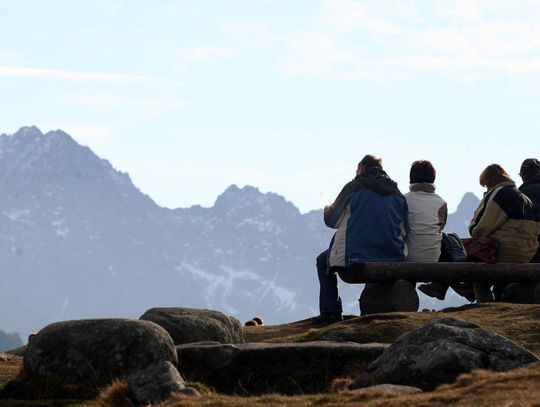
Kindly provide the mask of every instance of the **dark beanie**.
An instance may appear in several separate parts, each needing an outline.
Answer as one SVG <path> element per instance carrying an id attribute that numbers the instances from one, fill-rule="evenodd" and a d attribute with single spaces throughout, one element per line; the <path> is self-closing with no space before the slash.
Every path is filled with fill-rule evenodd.
<path id="1" fill-rule="evenodd" d="M 528 158 L 530 159 L 525 159 L 522 164 L 520 170 L 520 175 L 523 176 L 531 176 L 536 174 L 540 172 L 540 162 L 538 159 L 532 158 Z"/>
<path id="2" fill-rule="evenodd" d="M 419 183 L 434 183 L 436 175 L 436 170 L 430 162 L 426 160 L 418 160 L 413 163 L 411 167 L 410 174 L 410 184 Z"/>

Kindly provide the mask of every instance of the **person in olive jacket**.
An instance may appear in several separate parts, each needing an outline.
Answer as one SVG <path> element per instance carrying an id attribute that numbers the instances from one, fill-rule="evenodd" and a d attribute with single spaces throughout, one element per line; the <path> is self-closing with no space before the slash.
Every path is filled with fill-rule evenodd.
<path id="1" fill-rule="evenodd" d="M 524 194 L 532 201 L 538 217 L 540 220 L 540 160 L 533 158 L 525 159 L 521 166 L 519 174 L 523 181 L 523 183 L 518 189 Z M 532 262 L 540 263 L 540 249 L 539 249 L 533 259 Z M 539 237 L 539 244 L 540 242 L 540 235 Z"/>
<path id="2" fill-rule="evenodd" d="M 531 200 L 517 188 L 514 182 L 503 168 L 497 164 L 491 164 L 480 174 L 480 184 L 488 189 L 475 213 L 469 227 L 470 237 L 492 237 L 498 242 L 497 258 L 499 262 L 508 263 L 527 263 L 532 260 L 539 247 L 538 236 L 540 232 L 540 221 Z M 491 293 L 491 283 L 475 283 L 474 288 L 477 302 L 492 301 L 494 294 L 495 300 L 500 300 L 505 284 L 501 283 L 496 284 Z"/>

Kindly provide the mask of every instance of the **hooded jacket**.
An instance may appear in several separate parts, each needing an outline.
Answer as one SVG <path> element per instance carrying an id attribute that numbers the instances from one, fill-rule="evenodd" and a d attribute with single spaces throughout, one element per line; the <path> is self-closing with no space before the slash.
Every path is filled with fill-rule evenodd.
<path id="1" fill-rule="evenodd" d="M 408 221 L 408 212 L 406 200 L 395 184 L 381 168 L 369 168 L 362 174 L 358 176 L 344 187 L 333 204 L 325 208 L 324 215 L 325 224 L 329 227 L 338 229 L 331 244 L 329 258 L 330 267 L 338 266 L 348 267 L 355 263 L 364 262 L 399 262 L 404 260 L 407 254 L 405 237 L 409 230 Z"/>
<path id="2" fill-rule="evenodd" d="M 522 184 L 519 189 L 524 194 L 531 200 L 535 208 L 538 217 L 540 220 L 540 173 L 538 173 Z M 533 262 L 540 262 L 540 247 L 533 259 Z M 538 238 L 540 244 L 540 234 Z"/>
<path id="3" fill-rule="evenodd" d="M 528 262 L 532 259 L 538 248 L 538 236 L 540 232 L 540 225 L 532 201 L 518 190 L 513 182 L 508 181 L 499 184 L 486 192 L 479 206 L 475 212 L 469 228 L 470 233 L 472 237 L 478 237 L 493 236 L 499 245 L 497 256 L 499 262 Z"/>
<path id="4" fill-rule="evenodd" d="M 430 183 L 415 183 L 410 185 L 410 191 L 404 195 L 407 201 L 410 232 L 406 239 L 408 254 L 406 261 L 417 262 L 438 262 L 441 252 L 442 231 L 447 221 L 447 204 L 440 196 L 435 193 L 435 185 Z"/>
<path id="5" fill-rule="evenodd" d="M 540 173 L 538 173 L 522 184 L 518 189 L 529 198 L 532 202 L 535 208 L 537 214 L 540 218 Z"/>

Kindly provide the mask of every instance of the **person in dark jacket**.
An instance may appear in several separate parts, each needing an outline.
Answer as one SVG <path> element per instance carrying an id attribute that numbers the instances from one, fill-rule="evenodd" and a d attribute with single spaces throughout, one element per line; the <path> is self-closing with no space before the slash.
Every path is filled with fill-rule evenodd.
<path id="1" fill-rule="evenodd" d="M 523 183 L 518 189 L 524 194 L 532 201 L 538 217 L 540 220 L 540 160 L 533 158 L 523 160 L 519 174 L 523 181 Z M 540 247 L 531 262 L 540 263 Z M 540 235 L 539 237 L 539 244 L 540 242 Z"/>
<path id="2" fill-rule="evenodd" d="M 317 323 L 332 323 L 342 320 L 342 304 L 338 293 L 337 276 L 330 268 L 335 267 L 347 267 L 360 262 L 403 262 L 407 255 L 405 237 L 409 230 L 407 202 L 395 183 L 383 170 L 381 159 L 367 154 L 358 165 L 356 177 L 344 187 L 333 204 L 324 208 L 324 220 L 326 225 L 337 230 L 330 244 L 329 249 L 320 254 L 317 259 L 317 268 L 320 286 L 319 306 L 321 315 L 312 319 Z"/>

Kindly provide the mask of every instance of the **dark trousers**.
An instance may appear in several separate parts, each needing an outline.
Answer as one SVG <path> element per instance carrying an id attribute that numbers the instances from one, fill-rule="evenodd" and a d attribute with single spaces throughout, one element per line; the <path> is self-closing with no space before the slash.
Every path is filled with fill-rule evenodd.
<path id="1" fill-rule="evenodd" d="M 320 285 L 319 304 L 320 312 L 321 314 L 330 313 L 342 313 L 342 307 L 341 298 L 339 298 L 337 277 L 336 273 L 330 271 L 328 258 L 329 254 L 329 250 L 326 250 L 317 257 L 316 262 L 318 277 Z"/>

